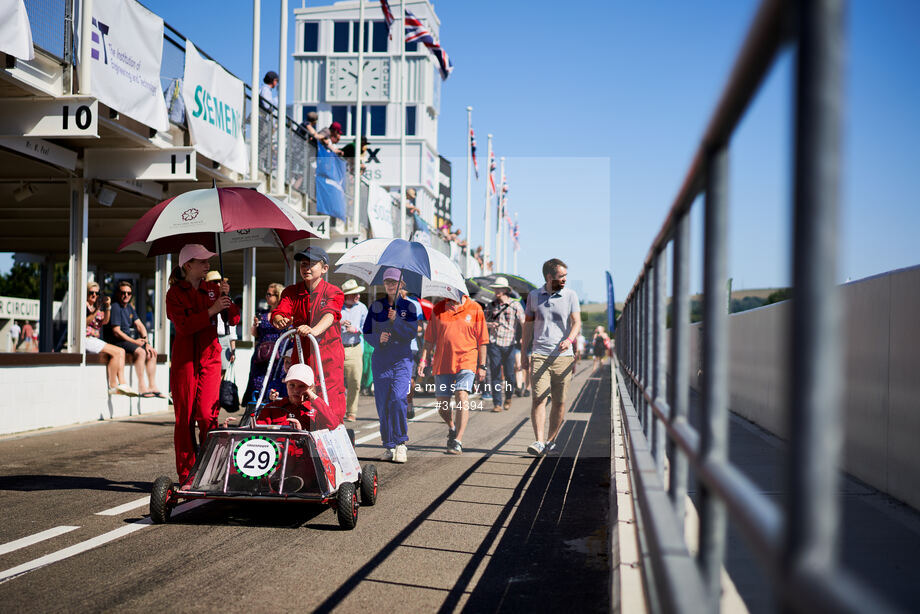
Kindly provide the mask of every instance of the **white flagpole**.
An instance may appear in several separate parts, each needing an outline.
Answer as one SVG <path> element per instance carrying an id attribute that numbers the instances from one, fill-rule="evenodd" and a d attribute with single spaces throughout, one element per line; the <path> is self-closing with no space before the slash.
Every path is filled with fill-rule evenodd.
<path id="1" fill-rule="evenodd" d="M 519 246 L 516 242 L 513 252 L 513 273 L 518 276 L 518 256 Z M 516 225 L 517 223 L 518 215 L 519 214 L 515 213 L 514 218 Z"/>
<path id="2" fill-rule="evenodd" d="M 407 77 L 408 68 L 406 60 L 405 29 L 405 0 L 401 0 L 400 5 L 399 30 L 398 34 L 400 42 L 400 54 L 401 58 L 400 65 L 400 103 L 399 107 L 401 116 L 397 124 L 400 128 L 400 194 L 399 198 L 400 206 L 400 238 L 409 239 L 406 235 L 406 149 L 406 134 L 407 130 L 406 119 Z"/>
<path id="3" fill-rule="evenodd" d="M 502 192 L 502 186 L 504 183 L 504 176 L 505 158 L 500 156 L 500 181 L 496 188 L 498 206 L 497 213 L 496 248 L 496 271 L 492 272 L 504 272 L 505 270 L 502 259 L 503 249 L 503 234 L 502 215 L 504 206 Z"/>
<path id="4" fill-rule="evenodd" d="M 490 199 L 490 182 L 491 172 L 492 142 L 493 134 L 487 134 L 488 142 L 486 162 L 484 166 L 487 174 L 485 182 L 485 205 L 484 218 L 483 241 L 483 260 L 484 276 L 494 271 L 485 271 L 488 267 L 488 263 L 490 259 L 490 226 L 491 222 Z"/>
<path id="5" fill-rule="evenodd" d="M 276 194 L 285 193 L 286 167 L 286 144 L 287 140 L 286 121 L 287 69 L 288 4 L 286 0 L 281 0 L 281 25 L 279 55 L 279 87 L 278 122 L 277 183 Z"/>
<path id="6" fill-rule="evenodd" d="M 361 158 L 361 143 L 363 112 L 363 80 L 365 25 L 365 0 L 359 0 L 358 52 L 358 58 L 356 74 L 356 107 L 355 132 L 354 179 L 354 188 L 353 192 L 354 198 L 352 232 L 358 233 L 360 226 L 359 218 L 361 185 L 361 172 L 360 168 Z"/>
<path id="7" fill-rule="evenodd" d="M 253 32 L 252 55 L 252 79 L 250 109 L 250 181 L 256 181 L 259 173 L 259 123 L 260 105 L 259 101 L 260 81 L 259 77 L 260 47 L 260 0 L 253 0 Z M 271 192 L 270 177 L 266 192 Z"/>
<path id="8" fill-rule="evenodd" d="M 467 106 L 468 121 L 467 140 L 467 185 L 466 196 L 467 200 L 466 207 L 466 231 L 467 243 L 465 265 L 465 276 L 470 277 L 471 273 L 472 243 L 471 220 L 472 222 L 471 209 L 471 193 L 472 171 L 472 147 L 471 136 L 472 132 L 471 113 L 473 109 L 471 106 Z"/>

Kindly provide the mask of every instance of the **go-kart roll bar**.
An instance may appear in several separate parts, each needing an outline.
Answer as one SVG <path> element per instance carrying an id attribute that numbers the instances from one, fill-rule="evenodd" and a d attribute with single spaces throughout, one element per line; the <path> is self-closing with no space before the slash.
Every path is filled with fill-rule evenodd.
<path id="1" fill-rule="evenodd" d="M 302 348 L 301 335 L 296 334 L 296 328 L 293 328 L 281 334 L 274 344 L 267 368 L 266 373 L 258 399 L 249 424 L 251 428 L 255 428 L 255 421 L 259 414 L 266 389 L 270 381 L 270 376 L 275 360 L 277 351 L 280 343 L 290 335 L 295 335 L 295 343 L 301 363 L 306 364 Z M 315 361 L 323 398 L 328 405 L 328 399 L 324 376 L 324 374 L 318 342 L 312 334 L 306 335 L 311 342 L 316 359 Z"/>

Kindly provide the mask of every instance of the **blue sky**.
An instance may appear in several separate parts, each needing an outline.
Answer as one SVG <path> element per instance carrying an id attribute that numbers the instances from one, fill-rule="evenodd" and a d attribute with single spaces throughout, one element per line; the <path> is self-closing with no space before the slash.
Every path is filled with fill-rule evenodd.
<path id="1" fill-rule="evenodd" d="M 751 0 L 716 2 L 672 2 L 583 1 L 563 13 L 556 2 L 435 1 L 441 23 L 441 41 L 456 66 L 442 90 L 439 147 L 454 164 L 454 219 L 465 226 L 466 105 L 472 105 L 481 167 L 485 164 L 486 132 L 494 133 L 496 153 L 506 157 L 511 207 L 519 213 L 521 232 L 520 272 L 536 282 L 543 260 L 556 256 L 569 263 L 569 278 L 588 300 L 604 300 L 604 270 L 611 269 L 620 299 L 630 288 L 679 188 L 758 4 Z M 853 0 L 849 9 L 841 262 L 840 282 L 920 263 L 916 237 L 920 228 L 920 112 L 920 82 L 915 78 L 920 52 L 920 2 Z M 784 53 L 740 126 L 731 146 L 730 273 L 737 289 L 788 284 L 789 195 L 793 53 Z M 244 81 L 251 75 L 251 3 L 205 0 L 193 3 L 148 0 L 144 3 Z M 280 0 L 262 0 L 262 72 L 277 68 Z M 473 239 L 482 240 L 483 185 L 473 185 Z M 701 206 L 694 209 L 694 290 L 699 288 Z M 291 0 L 289 49 L 293 48 L 293 10 L 302 3 Z"/>

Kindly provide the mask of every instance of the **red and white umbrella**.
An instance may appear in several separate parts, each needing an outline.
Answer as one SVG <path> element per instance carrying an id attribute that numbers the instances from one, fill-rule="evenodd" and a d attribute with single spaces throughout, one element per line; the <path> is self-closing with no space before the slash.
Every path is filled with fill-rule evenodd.
<path id="1" fill-rule="evenodd" d="M 157 204 L 141 217 L 128 233 L 117 251 L 137 251 L 149 256 L 178 252 L 186 244 L 199 243 L 212 250 L 220 252 L 253 247 L 285 247 L 296 241 L 315 237 L 311 227 L 301 215 L 287 204 L 252 189 L 239 187 L 213 188 L 190 191 Z"/>

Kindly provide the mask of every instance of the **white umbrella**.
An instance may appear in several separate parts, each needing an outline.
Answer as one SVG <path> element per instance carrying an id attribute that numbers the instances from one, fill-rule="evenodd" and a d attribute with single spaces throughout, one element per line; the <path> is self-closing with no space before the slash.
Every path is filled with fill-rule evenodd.
<path id="1" fill-rule="evenodd" d="M 361 242 L 345 252 L 337 262 L 336 272 L 355 276 L 369 284 L 381 284 L 384 269 L 393 267 L 401 270 L 408 290 L 424 297 L 436 296 L 461 301 L 463 295 L 467 294 L 465 281 L 459 268 L 445 255 L 420 243 L 396 239 L 378 238 Z"/>

